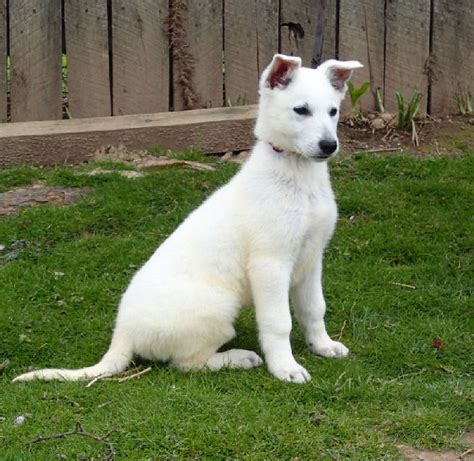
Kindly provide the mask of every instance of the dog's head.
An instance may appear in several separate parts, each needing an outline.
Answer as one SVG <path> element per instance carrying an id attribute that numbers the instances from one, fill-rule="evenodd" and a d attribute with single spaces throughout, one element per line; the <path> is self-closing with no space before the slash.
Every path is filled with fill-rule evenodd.
<path id="1" fill-rule="evenodd" d="M 338 151 L 339 145 L 336 131 L 340 106 L 347 89 L 346 83 L 350 78 L 352 70 L 363 67 L 358 61 L 348 61 L 328 60 L 315 69 L 301 67 L 301 58 L 276 54 L 271 63 L 264 71 L 261 77 L 259 110 L 255 132 L 257 138 L 271 144 L 277 148 L 319 161 L 325 161 Z"/>

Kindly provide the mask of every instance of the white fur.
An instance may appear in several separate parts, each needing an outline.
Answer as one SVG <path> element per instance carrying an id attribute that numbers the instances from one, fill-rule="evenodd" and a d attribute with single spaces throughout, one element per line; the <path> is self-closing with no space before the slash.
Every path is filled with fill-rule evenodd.
<path id="1" fill-rule="evenodd" d="M 303 329 L 308 345 L 313 352 L 328 357 L 344 357 L 349 349 L 328 337 L 324 323 L 325 305 L 321 283 L 322 255 L 335 227 L 337 211 L 326 162 L 320 158 L 319 142 L 324 139 L 336 139 L 337 116 L 328 115 L 332 107 L 338 109 L 346 88 L 338 89 L 331 83 L 332 69 L 361 67 L 357 62 L 342 63 L 332 61 L 315 70 L 300 67 L 300 59 L 276 55 L 268 68 L 264 71 L 260 85 L 260 105 L 255 133 L 258 140 L 247 163 L 231 181 L 212 195 L 181 224 L 134 276 L 121 301 L 110 348 L 101 361 L 94 366 L 77 370 L 46 369 L 18 376 L 15 381 L 41 379 L 78 380 L 125 370 L 134 354 L 150 360 L 166 361 L 183 370 L 230 367 L 249 368 L 260 365 L 263 361 L 252 351 L 234 350 L 218 353 L 218 349 L 235 336 L 233 324 L 241 307 L 254 302 L 261 346 L 269 371 L 279 379 L 299 383 L 309 381 L 310 375 L 293 357 L 290 342 L 291 321 L 289 299 L 291 295 L 297 318 Z M 268 83 L 278 64 L 290 64 L 286 82 L 272 89 Z M 292 108 L 306 103 L 313 113 L 307 117 L 296 114 Z M 269 143 L 285 150 L 277 153 Z"/>

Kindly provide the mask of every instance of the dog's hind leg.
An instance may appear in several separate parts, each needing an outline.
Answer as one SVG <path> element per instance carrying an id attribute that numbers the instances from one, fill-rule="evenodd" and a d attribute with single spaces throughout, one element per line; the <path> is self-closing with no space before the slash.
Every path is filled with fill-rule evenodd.
<path id="1" fill-rule="evenodd" d="M 212 371 L 216 371 L 222 368 L 237 368 L 248 369 L 260 366 L 264 362 L 255 352 L 241 349 L 231 349 L 224 352 L 218 352 L 211 356 L 206 363 L 206 367 Z"/>

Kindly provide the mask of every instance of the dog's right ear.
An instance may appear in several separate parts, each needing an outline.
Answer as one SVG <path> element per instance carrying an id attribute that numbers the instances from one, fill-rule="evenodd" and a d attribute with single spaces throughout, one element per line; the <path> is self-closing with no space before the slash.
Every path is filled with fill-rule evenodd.
<path id="1" fill-rule="evenodd" d="M 335 89 L 345 94 L 346 88 L 346 83 L 350 78 L 353 70 L 364 67 L 359 61 L 342 61 L 331 59 L 322 63 L 317 69 L 325 73 L 331 84 Z"/>
<path id="2" fill-rule="evenodd" d="M 283 89 L 290 83 L 294 74 L 301 66 L 301 58 L 279 54 L 275 54 L 269 66 L 263 72 L 260 84 L 260 88 L 265 88 L 272 89 L 276 88 Z"/>

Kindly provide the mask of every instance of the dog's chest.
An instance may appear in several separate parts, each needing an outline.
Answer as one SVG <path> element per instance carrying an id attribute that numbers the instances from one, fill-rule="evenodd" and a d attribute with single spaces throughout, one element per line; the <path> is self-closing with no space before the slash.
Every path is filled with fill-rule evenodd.
<path id="1" fill-rule="evenodd" d="M 301 202 L 301 211 L 304 216 L 303 225 L 299 232 L 301 232 L 298 244 L 295 252 L 294 267 L 292 277 L 292 283 L 297 283 L 311 267 L 316 259 L 319 258 L 331 237 L 337 220 L 337 208 L 335 200 L 331 189 L 327 191 L 320 191 L 316 194 L 309 194 L 306 199 Z"/>
<path id="2" fill-rule="evenodd" d="M 335 224 L 337 217 L 337 206 L 331 189 L 324 190 L 319 190 L 309 192 L 301 202 L 302 212 L 305 218 L 302 238 L 302 245 L 306 245 L 310 243 L 314 240 L 318 241 L 329 238 Z"/>

